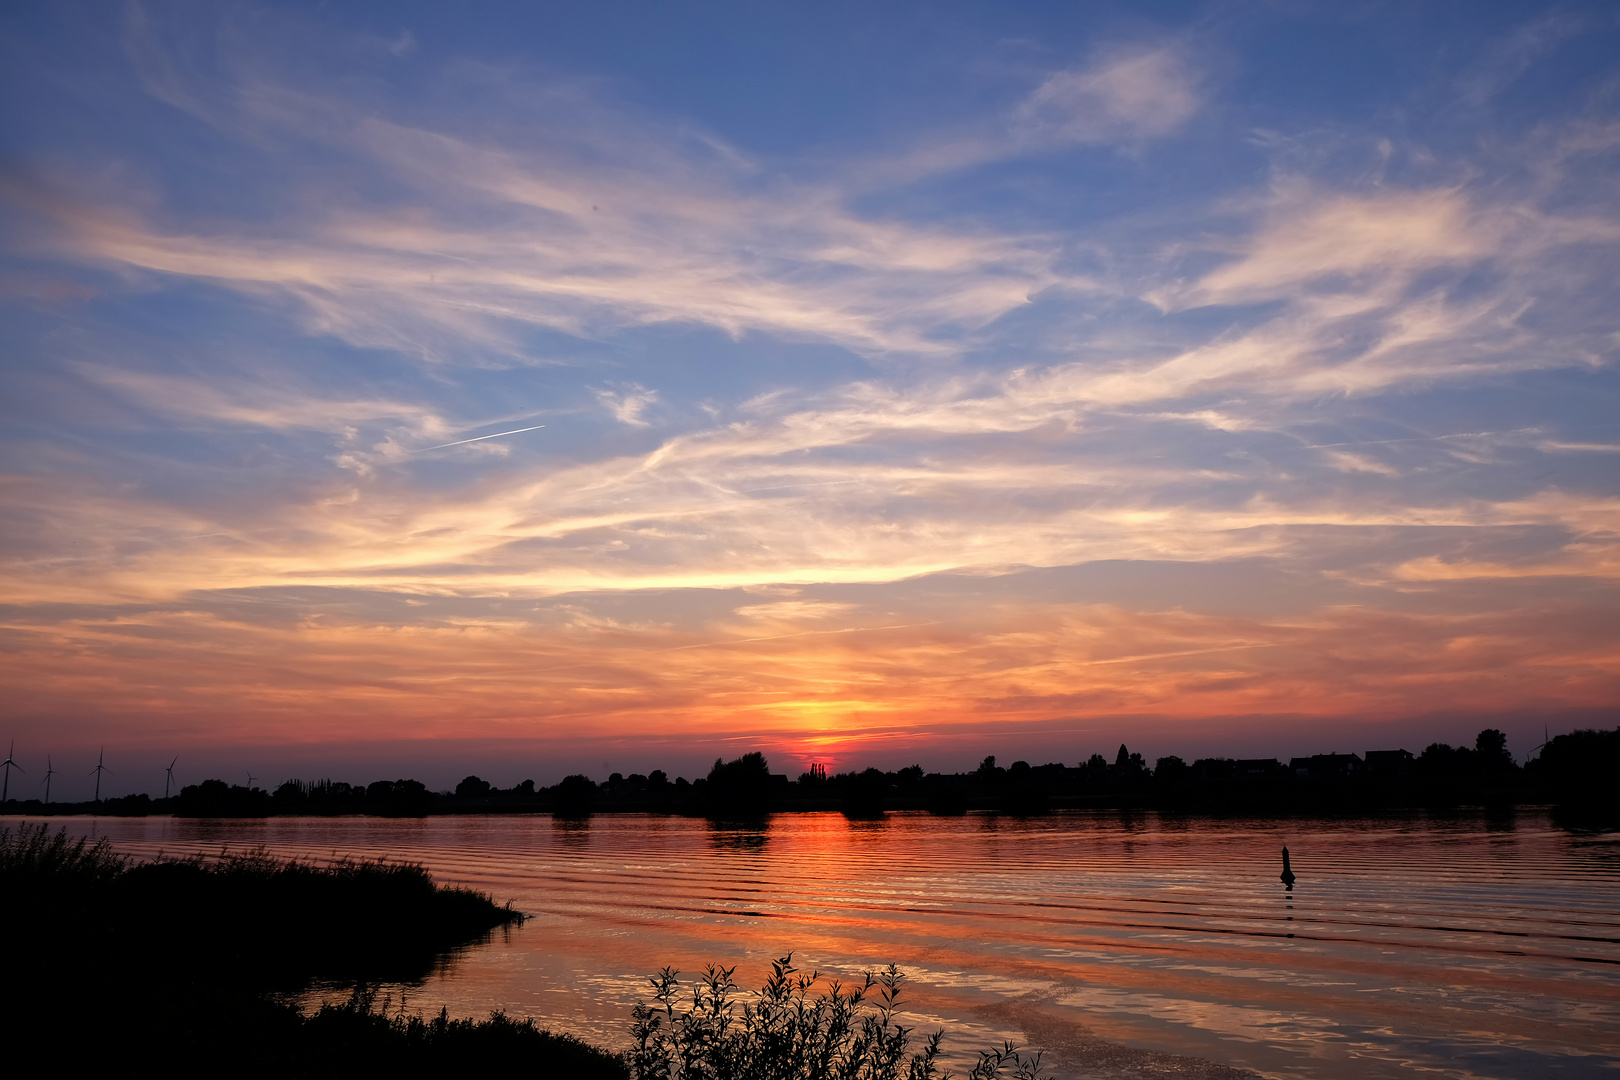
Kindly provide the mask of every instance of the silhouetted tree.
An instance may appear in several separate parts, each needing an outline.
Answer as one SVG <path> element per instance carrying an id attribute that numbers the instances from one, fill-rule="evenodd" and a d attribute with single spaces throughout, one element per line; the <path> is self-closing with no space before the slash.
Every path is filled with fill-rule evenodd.
<path id="1" fill-rule="evenodd" d="M 112 816 L 146 816 L 150 814 L 152 801 L 147 793 L 135 793 L 106 799 L 98 806 L 97 813 Z"/>
<path id="2" fill-rule="evenodd" d="M 413 779 L 397 779 L 393 781 L 377 781 L 367 786 L 365 793 L 365 812 L 392 817 L 412 817 L 425 816 L 433 797 L 424 784 Z"/>
<path id="3" fill-rule="evenodd" d="M 179 816 L 197 818 L 262 817 L 270 815 L 272 805 L 270 794 L 260 789 L 251 789 L 238 785 L 228 785 L 219 779 L 208 779 L 197 785 L 191 785 L 182 789 L 176 801 L 175 813 Z"/>
<path id="4" fill-rule="evenodd" d="M 1025 816 L 1045 813 L 1048 809 L 1046 785 L 1041 781 L 1027 761 L 1015 761 L 1005 772 L 1005 782 L 998 799 L 1000 811 Z"/>
<path id="5" fill-rule="evenodd" d="M 1191 767 L 1191 772 L 1197 779 L 1205 781 L 1209 780 L 1226 779 L 1236 776 L 1236 763 L 1235 759 L 1219 758 L 1204 758 L 1195 760 Z"/>
<path id="6" fill-rule="evenodd" d="M 1181 758 L 1173 755 L 1159 758 L 1156 762 L 1153 770 L 1154 776 L 1158 781 L 1168 784 L 1180 784 L 1190 779 L 1191 770 Z"/>
<path id="7" fill-rule="evenodd" d="M 1416 768 L 1419 773 L 1430 777 L 1457 776 L 1473 771 L 1476 761 L 1475 752 L 1465 747 L 1454 747 L 1448 744 L 1436 742 L 1429 745 L 1416 760 Z"/>
<path id="8" fill-rule="evenodd" d="M 284 813 L 296 813 L 307 807 L 308 797 L 306 785 L 301 781 L 294 779 L 286 781 L 276 788 L 272 796 L 272 802 L 277 812 Z"/>
<path id="9" fill-rule="evenodd" d="M 704 794 L 710 816 L 728 817 L 758 817 L 768 812 L 771 781 L 768 764 L 763 754 L 755 750 L 727 763 L 717 758 L 707 778 Z"/>
<path id="10" fill-rule="evenodd" d="M 884 810 L 885 798 L 889 784 L 887 776 L 877 768 L 869 768 L 858 774 L 848 774 L 838 778 L 842 786 L 841 810 L 850 817 L 869 818 L 881 816 Z"/>
<path id="11" fill-rule="evenodd" d="M 489 796 L 492 786 L 489 782 L 483 780 L 475 775 L 469 775 L 460 782 L 455 789 L 455 794 L 458 798 L 469 799 L 480 799 Z"/>
<path id="12" fill-rule="evenodd" d="M 965 814 L 968 808 L 968 792 L 965 787 L 955 781 L 956 777 L 946 778 L 935 777 L 939 782 L 933 785 L 929 791 L 926 805 L 929 813 L 946 816 L 959 816 Z"/>
<path id="13" fill-rule="evenodd" d="M 1122 743 L 1119 748 L 1113 767 L 1113 771 L 1116 777 L 1122 779 L 1136 779 L 1146 774 L 1147 770 L 1146 764 L 1140 753 L 1129 752 L 1126 745 Z"/>
<path id="14" fill-rule="evenodd" d="M 590 815 L 596 792 L 596 784 L 583 774 L 574 774 L 566 777 L 552 789 L 552 806 L 554 815 L 562 817 L 584 817 Z"/>
<path id="15" fill-rule="evenodd" d="M 304 812 L 316 814 L 334 815 L 361 811 L 364 790 L 344 782 L 335 782 L 328 779 L 304 784 L 307 802 Z"/>
<path id="16" fill-rule="evenodd" d="M 1563 807 L 1604 815 L 1612 819 L 1620 816 L 1620 731 L 1618 727 L 1611 731 L 1586 729 L 1573 731 L 1553 738 L 1542 748 L 1538 757 L 1527 764 L 1526 769 L 1540 784 L 1545 785 Z"/>
<path id="17" fill-rule="evenodd" d="M 1481 765 L 1486 771 L 1495 772 L 1504 771 L 1514 767 L 1513 757 L 1507 748 L 1506 734 L 1499 730 L 1492 728 L 1482 730 L 1476 735 L 1475 752 Z"/>

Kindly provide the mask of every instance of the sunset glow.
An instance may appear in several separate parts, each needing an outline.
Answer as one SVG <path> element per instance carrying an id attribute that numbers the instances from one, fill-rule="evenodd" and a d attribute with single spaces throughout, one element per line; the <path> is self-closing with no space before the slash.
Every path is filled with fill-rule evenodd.
<path id="1" fill-rule="evenodd" d="M 1072 763 L 1126 740 L 1146 753 L 1309 753 L 1465 739 L 1495 724 L 1521 757 L 1551 729 L 1611 720 L 1620 695 L 1620 200 L 1613 82 L 1620 26 L 1605 5 L 1381 8 L 1085 5 L 1040 9 L 551 5 L 489 19 L 435 5 L 64 5 L 24 5 L 0 17 L 3 406 L 0 659 L 6 737 L 32 758 L 93 762 L 97 746 L 122 756 L 121 786 L 146 791 L 176 752 L 198 770 L 397 770 L 440 787 L 477 768 L 504 784 L 577 770 L 688 770 L 756 747 L 794 775 L 811 763 L 967 769 L 984 753 Z"/>

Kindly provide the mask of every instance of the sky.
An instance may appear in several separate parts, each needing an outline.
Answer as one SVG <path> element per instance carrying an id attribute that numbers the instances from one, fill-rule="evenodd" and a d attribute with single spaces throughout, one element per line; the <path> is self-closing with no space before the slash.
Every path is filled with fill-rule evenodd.
<path id="1" fill-rule="evenodd" d="M 1095 753 L 1268 756 L 1463 742 L 1496 725 L 1521 759 L 1558 731 L 1620 721 L 1620 13 L 1609 3 L 1364 2 L 1050 3 L 62 3 L 0 11 L 0 729 L 33 789 L 51 762 L 58 798 L 87 797 L 104 746 L 111 791 L 158 791 L 175 755 L 177 779 L 416 776 L 438 788 L 473 771 L 499 784 L 652 769 L 697 776 L 715 756 L 763 749 L 774 767 L 970 769 L 982 755 L 1075 763 Z"/>

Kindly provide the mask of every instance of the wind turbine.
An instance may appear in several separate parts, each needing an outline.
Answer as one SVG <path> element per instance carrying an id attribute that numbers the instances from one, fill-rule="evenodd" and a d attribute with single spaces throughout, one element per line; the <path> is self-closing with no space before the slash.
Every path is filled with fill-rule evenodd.
<path id="1" fill-rule="evenodd" d="M 102 747 L 98 757 L 98 764 L 90 771 L 96 777 L 95 794 L 95 801 L 100 802 L 99 790 L 102 773 L 112 771 L 104 766 L 104 747 Z"/>
<path id="2" fill-rule="evenodd" d="M 44 775 L 45 797 L 45 802 L 48 806 L 50 802 L 50 789 L 51 779 L 55 772 L 52 766 L 50 757 L 48 754 L 47 763 L 47 770 Z"/>
<path id="3" fill-rule="evenodd" d="M 173 774 L 173 768 L 178 759 L 178 755 L 172 760 L 170 766 L 166 768 L 165 794 L 163 798 L 167 799 L 170 795 L 170 788 L 174 781 Z"/>
<path id="4" fill-rule="evenodd" d="M 0 769 L 4 769 L 4 780 L 0 784 L 0 803 L 7 802 L 9 794 L 9 778 L 10 770 L 14 768 L 20 771 L 25 771 L 14 760 L 14 739 L 8 750 L 8 755 L 4 762 L 0 762 Z"/>
<path id="5" fill-rule="evenodd" d="M 248 781 L 248 789 L 253 791 L 253 785 L 257 778 L 249 772 L 247 773 Z"/>
<path id="6" fill-rule="evenodd" d="M 1551 741 L 1550 734 L 1550 728 L 1544 723 L 1544 742 L 1531 750 L 1539 758 L 1541 753 Z"/>

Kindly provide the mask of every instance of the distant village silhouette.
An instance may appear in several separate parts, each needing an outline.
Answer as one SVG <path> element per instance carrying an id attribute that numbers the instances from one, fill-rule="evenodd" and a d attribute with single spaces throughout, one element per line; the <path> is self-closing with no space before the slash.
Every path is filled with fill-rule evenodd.
<path id="1" fill-rule="evenodd" d="M 1151 809 L 1265 816 L 1478 805 L 1489 807 L 1548 804 L 1576 817 L 1620 817 L 1620 733 L 1615 730 L 1579 730 L 1549 738 L 1523 766 L 1514 761 L 1501 730 L 1482 729 L 1471 748 L 1434 743 L 1417 755 L 1403 749 L 1317 754 L 1288 760 L 1160 757 L 1151 765 L 1122 743 L 1112 761 L 1097 752 L 1078 764 L 1014 762 L 1003 768 L 992 755 L 968 773 L 926 773 L 919 765 L 888 772 L 874 768 L 831 775 L 817 763 L 796 778 L 773 772 L 759 751 L 715 763 L 705 777 L 670 779 L 663 770 L 625 776 L 614 771 L 601 783 L 579 773 L 546 788 L 528 780 L 504 790 L 470 774 L 451 791 L 433 791 L 415 779 L 380 780 L 362 785 L 330 780 L 288 780 L 271 789 L 211 779 L 182 787 L 174 782 L 172 761 L 163 798 L 140 794 L 81 802 L 48 802 L 52 767 L 45 770 L 46 800 L 10 798 L 11 772 L 22 768 L 10 753 L 4 763 L 0 807 L 7 814 L 51 815 L 87 813 L 130 816 L 166 813 L 190 817 L 248 817 L 357 814 L 404 817 L 475 813 L 547 813 L 576 819 L 599 813 L 669 813 L 741 819 L 795 811 L 840 811 L 853 818 L 880 818 L 889 811 L 920 810 L 945 815 L 985 812 L 1030 815 L 1065 809 Z"/>

